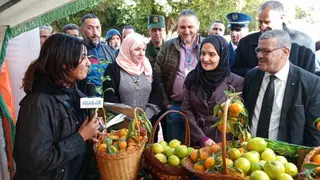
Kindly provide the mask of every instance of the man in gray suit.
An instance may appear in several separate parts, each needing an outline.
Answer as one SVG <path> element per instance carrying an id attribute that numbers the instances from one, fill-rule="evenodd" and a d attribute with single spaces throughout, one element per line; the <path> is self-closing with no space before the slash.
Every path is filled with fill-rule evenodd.
<path id="1" fill-rule="evenodd" d="M 320 108 L 320 78 L 315 75 L 300 68 L 294 65 L 289 61 L 289 57 L 292 45 L 290 36 L 286 31 L 280 30 L 272 30 L 266 32 L 259 37 L 258 46 L 255 50 L 258 58 L 258 67 L 250 70 L 246 73 L 244 91 L 244 101 L 249 113 L 249 119 L 252 135 L 290 143 L 308 146 L 320 146 L 320 132 L 313 126 L 313 122 L 320 116 L 319 106 Z"/>

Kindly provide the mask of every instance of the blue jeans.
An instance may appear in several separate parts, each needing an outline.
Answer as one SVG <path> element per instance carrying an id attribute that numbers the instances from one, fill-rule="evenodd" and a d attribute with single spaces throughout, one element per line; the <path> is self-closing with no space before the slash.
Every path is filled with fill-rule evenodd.
<path id="1" fill-rule="evenodd" d="M 166 138 L 168 142 L 173 139 L 177 139 L 183 143 L 184 143 L 185 137 L 185 121 L 181 114 L 175 113 L 169 113 L 166 117 Z M 182 111 L 181 106 L 181 104 L 173 104 L 169 106 L 168 110 L 176 110 L 181 112 Z"/>

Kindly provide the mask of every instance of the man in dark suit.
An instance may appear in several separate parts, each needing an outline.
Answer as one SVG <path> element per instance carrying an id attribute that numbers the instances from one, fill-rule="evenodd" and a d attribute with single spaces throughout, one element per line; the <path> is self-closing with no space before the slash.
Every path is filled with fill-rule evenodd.
<path id="1" fill-rule="evenodd" d="M 258 67 L 248 71 L 245 77 L 244 96 L 244 101 L 249 113 L 249 119 L 252 135 L 290 143 L 308 146 L 320 146 L 320 132 L 313 126 L 313 122 L 320 116 L 320 78 L 290 63 L 289 56 L 291 49 L 291 42 L 289 34 L 285 31 L 281 30 L 272 30 L 266 32 L 259 37 L 258 47 L 256 49 L 256 55 L 258 59 Z"/>
<path id="2" fill-rule="evenodd" d="M 246 72 L 251 69 L 258 65 L 258 60 L 254 51 L 257 46 L 259 37 L 263 32 L 274 29 L 284 30 L 288 32 L 291 38 L 292 45 L 291 49 L 290 58 L 291 63 L 300 67 L 312 73 L 316 72 L 315 71 L 315 58 L 314 51 L 315 47 L 314 43 L 311 38 L 307 35 L 301 32 L 287 28 L 286 24 L 284 22 L 284 7 L 280 2 L 276 1 L 266 1 L 259 9 L 259 13 L 258 17 L 260 32 L 253 33 L 240 40 L 239 44 L 237 48 L 235 59 L 231 71 L 239 75 L 244 77 Z"/>
<path id="3" fill-rule="evenodd" d="M 230 13 L 226 16 L 229 22 L 229 24 L 228 26 L 230 29 L 231 40 L 229 44 L 229 67 L 231 68 L 232 65 L 234 61 L 235 56 L 235 52 L 237 48 L 239 41 L 248 34 L 249 29 L 248 26 L 250 22 L 253 18 L 250 16 L 246 14 L 242 13 L 233 12 L 231 13 Z"/>

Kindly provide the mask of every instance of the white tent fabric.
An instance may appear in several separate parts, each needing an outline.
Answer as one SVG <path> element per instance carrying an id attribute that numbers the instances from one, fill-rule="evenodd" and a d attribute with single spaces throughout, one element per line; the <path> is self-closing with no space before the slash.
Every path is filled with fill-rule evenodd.
<path id="1" fill-rule="evenodd" d="M 49 12 L 53 11 L 58 8 L 67 5 L 67 4 L 76 1 L 74 0 L 23 0 L 0 13 L 0 25 L 10 25 L 10 27 L 13 27 L 31 20 L 35 17 L 40 16 Z"/>

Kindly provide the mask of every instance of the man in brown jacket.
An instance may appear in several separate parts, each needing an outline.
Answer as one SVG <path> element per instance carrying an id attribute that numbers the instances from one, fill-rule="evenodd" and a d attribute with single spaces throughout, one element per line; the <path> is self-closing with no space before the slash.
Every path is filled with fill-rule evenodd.
<path id="1" fill-rule="evenodd" d="M 165 42 L 161 48 L 156 60 L 155 70 L 160 76 L 160 82 L 162 90 L 164 94 L 164 104 L 167 110 L 177 110 L 181 111 L 181 106 L 183 99 L 183 87 L 185 78 L 188 73 L 193 70 L 198 62 L 198 53 L 200 48 L 200 44 L 202 39 L 198 33 L 199 25 L 200 25 L 197 14 L 192 10 L 183 10 L 178 17 L 178 30 L 179 36 Z M 183 118 L 178 114 L 174 113 L 168 115 L 166 121 L 167 126 L 166 131 L 167 140 L 176 139 L 183 141 L 185 125 Z"/>

